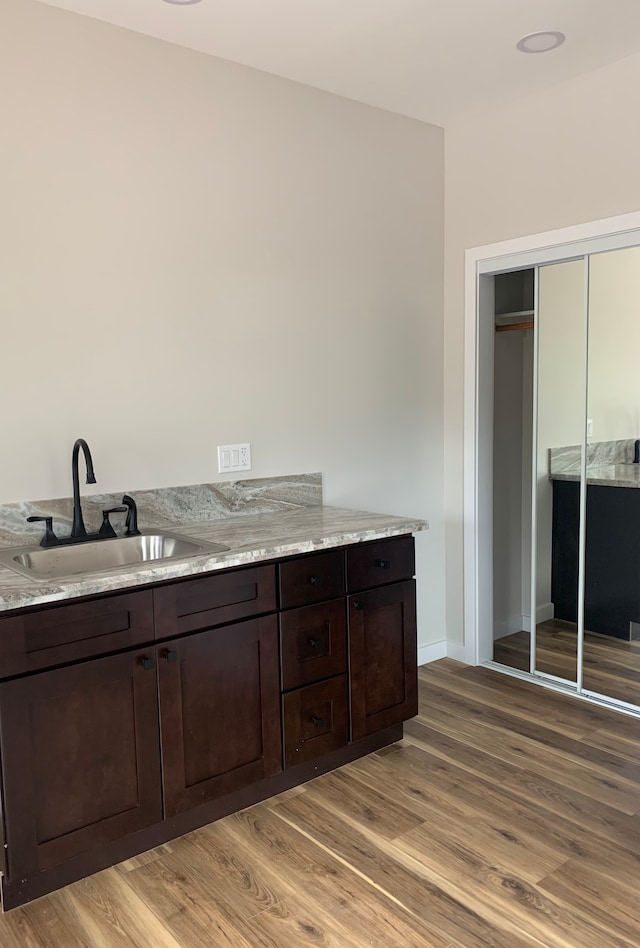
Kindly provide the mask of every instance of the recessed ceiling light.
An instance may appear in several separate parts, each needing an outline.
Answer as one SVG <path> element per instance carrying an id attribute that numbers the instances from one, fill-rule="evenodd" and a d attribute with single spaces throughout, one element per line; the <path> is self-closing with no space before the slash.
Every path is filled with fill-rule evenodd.
<path id="1" fill-rule="evenodd" d="M 170 3 L 176 5 L 189 5 L 201 2 L 201 0 L 165 0 L 165 2 Z"/>
<path id="2" fill-rule="evenodd" d="M 525 53 L 542 53 L 556 48 L 563 44 L 566 37 L 562 32 L 556 31 L 541 31 L 534 32 L 523 37 L 517 42 L 517 49 Z M 175 0 L 170 0 L 170 2 L 175 2 Z"/>

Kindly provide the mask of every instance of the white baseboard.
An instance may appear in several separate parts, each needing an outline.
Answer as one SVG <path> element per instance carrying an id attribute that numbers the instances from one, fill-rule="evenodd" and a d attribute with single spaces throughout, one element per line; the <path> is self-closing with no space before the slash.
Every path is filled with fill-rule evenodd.
<path id="1" fill-rule="evenodd" d="M 465 645 L 454 643 L 447 643 L 445 639 L 440 641 L 418 648 L 418 665 L 425 665 L 443 658 L 447 657 L 466 664 L 470 663 Z"/>
<path id="2" fill-rule="evenodd" d="M 531 616 L 522 614 L 511 617 L 507 619 L 494 623 L 494 641 L 520 631 L 531 632 Z M 554 618 L 554 604 L 550 602 L 538 606 L 536 612 L 537 624 Z"/>
<path id="3" fill-rule="evenodd" d="M 494 623 L 494 641 L 516 633 L 520 631 L 530 631 L 530 616 L 526 616 L 521 614 Z"/>
<path id="4" fill-rule="evenodd" d="M 473 664 L 473 659 L 470 655 L 473 649 L 464 645 L 456 643 L 447 643 L 447 657 L 465 664 Z"/>
<path id="5" fill-rule="evenodd" d="M 418 650 L 418 665 L 425 665 L 448 656 L 446 639 L 441 641 L 420 647 Z"/>
<path id="6" fill-rule="evenodd" d="M 536 615 L 537 623 L 543 622 L 554 618 L 554 604 L 551 602 L 537 606 Z"/>

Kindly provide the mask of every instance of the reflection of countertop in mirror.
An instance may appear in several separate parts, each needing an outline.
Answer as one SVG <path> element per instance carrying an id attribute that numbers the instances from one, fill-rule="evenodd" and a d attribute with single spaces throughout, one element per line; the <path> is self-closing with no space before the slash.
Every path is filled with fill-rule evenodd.
<path id="1" fill-rule="evenodd" d="M 587 468 L 587 485 L 594 485 L 616 487 L 640 488 L 640 464 L 628 463 L 595 466 Z M 552 472 L 549 476 L 551 480 L 580 482 L 580 475 L 579 471 Z"/>

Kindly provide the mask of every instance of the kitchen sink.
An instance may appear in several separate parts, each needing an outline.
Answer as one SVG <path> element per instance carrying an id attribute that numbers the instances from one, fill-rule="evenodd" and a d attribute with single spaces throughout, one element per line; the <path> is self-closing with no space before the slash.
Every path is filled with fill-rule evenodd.
<path id="1" fill-rule="evenodd" d="M 139 536 L 124 537 L 45 548 L 38 546 L 8 549 L 0 552 L 0 564 L 32 579 L 52 580 L 111 570 L 130 565 L 134 566 L 227 551 L 229 547 L 165 531 L 143 530 Z"/>

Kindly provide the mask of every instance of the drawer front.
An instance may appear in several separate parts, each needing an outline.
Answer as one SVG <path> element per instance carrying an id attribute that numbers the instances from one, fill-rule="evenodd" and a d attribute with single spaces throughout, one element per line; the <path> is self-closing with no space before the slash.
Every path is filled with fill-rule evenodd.
<path id="1" fill-rule="evenodd" d="M 0 677 L 4 678 L 118 651 L 154 640 L 152 591 L 145 590 L 77 603 L 51 606 L 41 611 L 24 613 L 0 619 Z"/>
<path id="2" fill-rule="evenodd" d="M 284 562 L 279 565 L 280 608 L 284 609 L 296 607 L 336 598 L 345 593 L 344 567 L 344 550 L 338 549 L 327 552 L 310 554 L 301 558 Z"/>
<path id="3" fill-rule="evenodd" d="M 370 588 L 412 578 L 415 573 L 414 539 L 410 536 L 402 536 L 363 544 L 348 548 L 346 561 L 347 577 L 347 589 L 351 592 Z"/>
<path id="4" fill-rule="evenodd" d="M 346 674 L 338 677 L 284 694 L 282 699 L 283 713 L 285 767 L 291 767 L 303 762 L 314 759 L 346 745 L 348 741 L 348 690 Z"/>
<path id="5" fill-rule="evenodd" d="M 285 691 L 328 678 L 346 672 L 347 662 L 345 599 L 295 609 L 280 615 L 280 640 L 282 679 L 282 687 Z"/>
<path id="6" fill-rule="evenodd" d="M 274 611 L 276 606 L 275 587 L 275 568 L 272 564 L 229 572 L 204 575 L 196 579 L 174 583 L 154 590 L 156 633 L 157 639 L 166 638 L 230 623 L 242 619 Z"/>

